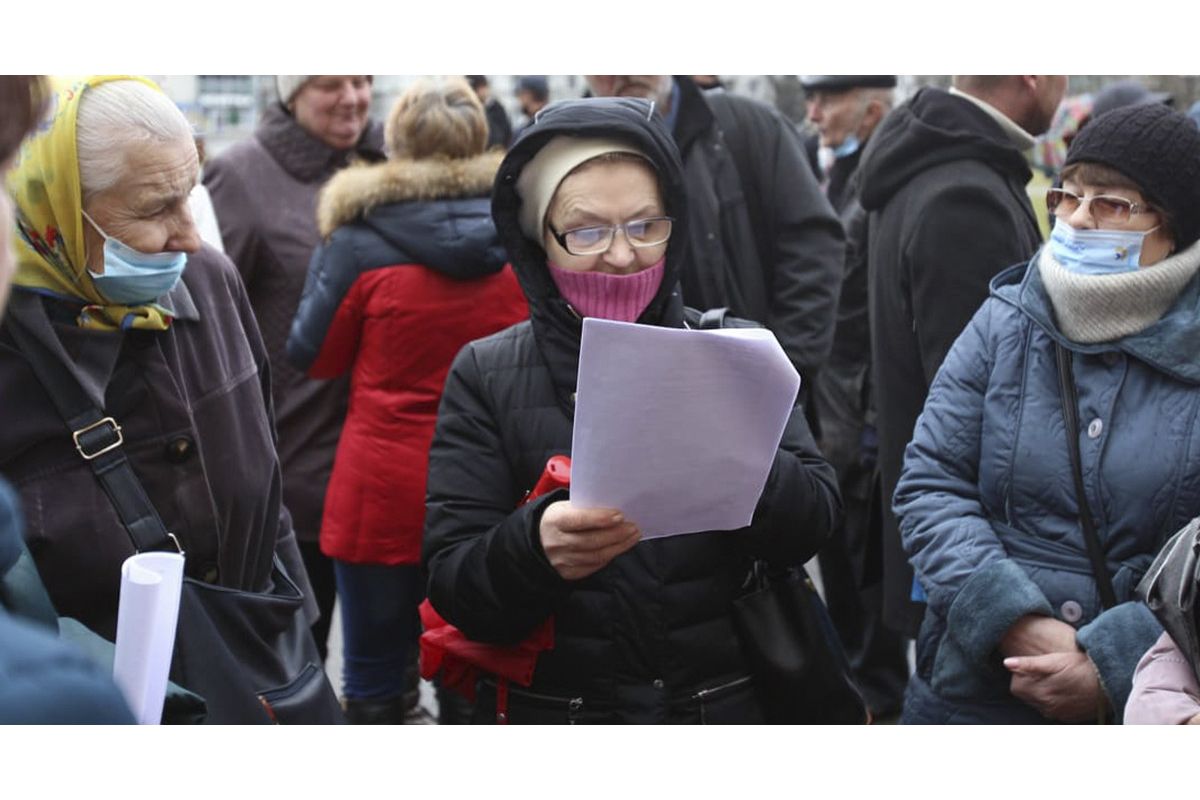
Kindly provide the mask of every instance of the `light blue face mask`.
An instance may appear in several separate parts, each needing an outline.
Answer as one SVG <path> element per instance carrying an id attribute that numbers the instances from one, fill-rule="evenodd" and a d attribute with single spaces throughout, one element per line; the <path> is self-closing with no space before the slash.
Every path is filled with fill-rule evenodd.
<path id="1" fill-rule="evenodd" d="M 1057 217 L 1050 238 L 1051 252 L 1056 261 L 1071 272 L 1096 275 L 1130 272 L 1139 269 L 1141 253 L 1145 237 L 1159 226 L 1146 231 L 1126 231 L 1077 229 Z"/>
<path id="2" fill-rule="evenodd" d="M 113 303 L 135 305 L 151 302 L 168 293 L 177 283 L 186 265 L 187 253 L 181 252 L 143 253 L 106 234 L 86 212 L 80 212 L 104 238 L 104 273 L 100 274 L 89 271 L 97 290 Z"/>
<path id="3" fill-rule="evenodd" d="M 847 157 L 858 151 L 861 145 L 860 141 L 856 135 L 851 134 L 844 139 L 842 143 L 832 150 L 836 160 Z"/>

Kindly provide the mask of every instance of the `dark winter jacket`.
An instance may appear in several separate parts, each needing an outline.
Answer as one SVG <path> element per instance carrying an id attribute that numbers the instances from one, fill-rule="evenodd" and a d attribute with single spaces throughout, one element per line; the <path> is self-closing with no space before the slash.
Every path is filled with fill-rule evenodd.
<path id="1" fill-rule="evenodd" d="M 1197 515 L 1200 504 L 1200 305 L 1200 279 L 1194 278 L 1162 319 L 1145 330 L 1110 343 L 1083 345 L 1068 341 L 1059 331 L 1037 267 L 1009 269 L 994 280 L 992 294 L 953 346 L 935 380 L 907 451 L 894 502 L 904 543 L 928 597 L 928 608 L 917 646 L 917 674 L 939 698 L 958 706 L 990 707 L 998 723 L 1013 707 L 1033 711 L 1008 693 L 1009 677 L 996 656 L 997 643 L 1010 626 L 1024 614 L 1049 614 L 1078 628 L 1077 640 L 1096 666 L 1102 686 L 1118 716 L 1125 705 L 1136 663 L 1163 631 L 1146 606 L 1134 599 L 1133 589 L 1166 539 Z M 1102 608 L 1083 536 L 1062 412 L 1054 348 L 1056 341 L 1072 350 L 1078 397 L 1079 441 L 1086 494 L 1119 603 L 1109 611 Z"/>
<path id="2" fill-rule="evenodd" d="M 488 149 L 498 148 L 503 151 L 509 147 L 513 139 L 513 131 L 511 121 L 503 105 L 496 98 L 492 97 L 484 104 L 488 128 L 488 137 L 486 143 Z"/>
<path id="3" fill-rule="evenodd" d="M 852 202 L 857 202 L 861 189 L 860 181 L 857 179 L 863 151 L 861 147 L 855 152 L 835 159 L 827 174 L 828 181 L 825 190 L 826 196 L 837 214 L 842 217 Z"/>
<path id="4" fill-rule="evenodd" d="M 761 717 L 729 614 L 730 603 L 739 593 L 752 553 L 782 564 L 800 564 L 824 542 L 841 510 L 833 473 L 817 452 L 801 412 L 793 413 L 751 525 L 745 530 L 694 534 L 643 541 L 585 580 L 565 581 L 551 566 L 541 546 L 538 523 L 547 505 L 569 496 L 563 489 L 517 508 L 553 454 L 570 454 L 581 323 L 551 282 L 541 244 L 525 238 L 519 227 L 515 179 L 533 155 L 557 134 L 627 139 L 653 160 L 664 186 L 666 211 L 677 219 L 661 288 L 638 322 L 682 328 L 683 310 L 676 284 L 687 257 L 687 200 L 678 155 L 662 122 L 643 100 L 610 99 L 558 103 L 546 109 L 510 152 L 497 176 L 492 212 L 529 302 L 531 320 L 467 346 L 456 358 L 447 380 L 430 457 L 424 561 L 430 573 L 429 597 L 439 613 L 474 640 L 515 644 L 553 615 L 555 646 L 541 654 L 529 693 L 513 687 L 509 702 L 512 721 L 758 721 Z"/>
<path id="5" fill-rule="evenodd" d="M 11 571 L 22 569 L 21 558 L 25 559 L 20 516 L 15 495 L 6 482 L 0 479 L 0 725 L 21 724 L 117 724 L 134 722 L 126 702 L 109 675 L 81 651 L 57 639 L 52 607 L 50 619 L 22 618 L 21 610 L 12 608 L 6 591 L 10 582 L 21 581 Z"/>
<path id="6" fill-rule="evenodd" d="M 17 318 L 61 356 L 95 402 L 122 427 L 126 455 L 167 528 L 177 536 L 187 554 L 187 575 L 225 587 L 263 592 L 268 586 L 275 552 L 306 595 L 310 593 L 289 517 L 281 502 L 282 484 L 276 452 L 267 355 L 239 276 L 227 257 L 207 246 L 189 258 L 182 279 L 162 301 L 176 312 L 169 330 L 98 332 L 77 327 L 73 321 L 78 309 L 21 289 L 14 290 L 0 335 L 0 404 L 6 418 L 20 423 L 0 426 L 0 473 L 15 485 L 25 510 L 26 540 L 58 614 L 75 618 L 109 640 L 114 638 L 121 565 L 134 551 L 132 540 L 94 474 L 74 447 L 69 429 L 7 330 L 8 318 Z"/>
<path id="7" fill-rule="evenodd" d="M 817 377 L 811 396 L 819 422 L 818 441 L 822 451 L 836 470 L 847 507 L 853 502 L 865 507 L 875 486 L 874 414 L 870 378 L 871 360 L 867 289 L 868 214 L 861 206 L 859 195 L 861 187 L 860 152 L 838 159 L 831 168 L 828 195 L 838 213 L 847 237 L 844 268 L 838 300 L 832 348 L 827 362 Z M 870 538 L 854 548 L 858 581 L 863 584 L 879 583 L 879 530 L 873 514 Z M 842 546 L 836 540 L 831 546 Z"/>
<path id="8" fill-rule="evenodd" d="M 350 405 L 326 497 L 320 543 L 324 554 L 350 563 L 418 564 L 423 531 L 426 467 L 439 399 L 451 361 L 464 344 L 512 325 L 528 316 L 525 300 L 496 235 L 489 210 L 491 188 L 502 153 L 461 160 L 392 161 L 343 169 L 322 192 L 318 214 L 320 232 L 327 240 L 314 252 L 305 291 L 287 344 L 292 364 L 319 379 L 351 373 Z"/>
<path id="9" fill-rule="evenodd" d="M 293 516 L 298 537 L 309 542 L 317 539 L 326 487 L 346 409 L 348 385 L 345 380 L 325 382 L 309 379 L 285 360 L 285 343 L 299 302 L 311 256 L 320 239 L 315 222 L 317 190 L 353 158 L 382 159 L 382 128 L 370 124 L 354 150 L 337 152 L 304 130 L 280 104 L 267 109 L 253 136 L 235 144 L 205 165 L 204 182 L 211 196 L 227 254 L 240 270 L 270 358 L 273 375 L 273 391 L 278 413 L 279 452 L 284 474 L 284 500 Z"/>
<path id="10" fill-rule="evenodd" d="M 956 337 L 987 296 L 988 281 L 1005 267 L 1028 261 L 1040 243 L 1037 224 L 1024 188 L 1031 174 L 1025 160 L 997 122 L 969 100 L 927 87 L 887 116 L 872 136 L 862 160 L 862 205 L 870 212 L 868 245 L 872 358 L 879 436 L 879 461 L 884 498 L 892 497 L 903 455 L 932 379 Z M 892 627 L 913 636 L 922 610 L 909 601 L 913 573 L 901 548 L 894 517 L 884 513 L 884 621 Z"/>
<path id="11" fill-rule="evenodd" d="M 807 162 L 803 144 L 795 128 L 771 108 L 759 102 L 718 91 L 703 93 L 689 78 L 675 77 L 680 90 L 674 139 L 681 154 L 689 206 L 690 259 L 680 279 L 685 303 L 698 309 L 728 307 L 731 314 L 762 323 L 775 334 L 804 381 L 802 395 L 829 354 L 844 254 L 843 230 Z"/>

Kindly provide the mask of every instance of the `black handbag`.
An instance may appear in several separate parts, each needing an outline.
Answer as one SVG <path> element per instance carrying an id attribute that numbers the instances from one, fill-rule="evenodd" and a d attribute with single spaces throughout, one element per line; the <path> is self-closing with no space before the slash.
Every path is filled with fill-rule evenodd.
<path id="1" fill-rule="evenodd" d="M 275 554 L 269 589 L 261 592 L 241 591 L 184 577 L 170 680 L 204 699 L 206 724 L 294 723 L 299 724 L 344 723 L 341 707 L 326 675 L 302 607 L 304 597 Z M 87 461 L 123 522 L 137 552 L 168 550 L 186 554 L 175 536 L 167 530 L 124 454 L 122 433 L 117 421 L 99 410 L 64 364 L 12 315 L 6 325 L 63 417 L 80 457 Z"/>
<path id="2" fill-rule="evenodd" d="M 862 694 L 851 674 L 848 660 L 824 603 L 802 566 L 772 571 L 764 561 L 755 561 L 747 578 L 748 591 L 733 602 L 732 615 L 744 654 L 749 664 L 766 722 L 776 724 L 868 724 L 871 718 Z"/>
<path id="3" fill-rule="evenodd" d="M 749 663 L 757 694 L 767 722 L 778 724 L 867 724 L 871 720 L 863 695 L 852 676 L 845 652 L 824 603 L 802 566 L 773 571 L 764 561 L 754 560 L 743 588 L 746 592 L 733 602 L 731 612 L 743 653 Z M 734 327 L 760 327 L 757 323 L 729 316 L 726 307 L 700 311 L 685 306 L 685 324 L 691 328 L 710 330 Z"/>

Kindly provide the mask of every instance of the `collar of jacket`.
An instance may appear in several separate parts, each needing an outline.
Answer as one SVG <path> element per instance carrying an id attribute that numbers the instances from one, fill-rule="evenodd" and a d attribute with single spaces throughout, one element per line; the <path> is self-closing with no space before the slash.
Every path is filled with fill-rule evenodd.
<path id="1" fill-rule="evenodd" d="M 1037 265 L 1041 253 L 1040 249 L 1027 264 L 1015 265 L 999 273 L 991 282 L 990 291 L 992 296 L 1020 310 L 1053 339 L 1073 351 L 1086 354 L 1096 354 L 1119 350 L 1179 380 L 1192 384 L 1200 384 L 1200 361 L 1195 357 L 1200 350 L 1200 273 L 1193 277 L 1167 312 L 1158 321 L 1140 332 L 1112 342 L 1085 344 L 1070 341 L 1059 331 L 1054 319 L 1053 310 Z"/>
<path id="2" fill-rule="evenodd" d="M 850 155 L 835 160 L 829 170 L 826 195 L 836 212 L 840 215 L 851 201 L 857 198 L 861 182 L 859 167 L 865 142 L 860 148 Z"/>
<path id="3" fill-rule="evenodd" d="M 302 183 L 310 183 L 326 177 L 347 164 L 355 155 L 372 162 L 384 159 L 382 126 L 375 122 L 369 122 L 357 144 L 349 150 L 335 150 L 307 132 L 281 104 L 273 103 L 268 106 L 255 131 L 255 137 L 285 171 Z"/>
<path id="4" fill-rule="evenodd" d="M 118 331 L 99 332 L 84 339 L 87 344 L 83 350 L 68 354 L 59 336 L 54 330 L 54 321 L 49 309 L 59 306 L 70 309 L 66 316 L 69 321 L 62 324 L 73 325 L 79 309 L 72 299 L 54 297 L 32 290 L 15 287 L 9 301 L 7 313 L 18 319 L 54 352 L 78 380 L 93 402 L 101 408 L 105 407 L 106 388 L 120 351 L 124 332 Z M 175 321 L 196 321 L 200 319 L 199 310 L 185 280 L 181 278 L 170 292 L 157 301 L 170 312 Z M 153 331 L 150 335 L 160 335 L 166 331 Z M 214 255 L 216 250 L 204 245 Z"/>
<path id="5" fill-rule="evenodd" d="M 497 170 L 504 156 L 504 152 L 496 151 L 465 159 L 389 160 L 381 163 L 352 165 L 338 172 L 322 190 L 318 202 L 317 220 L 321 236 L 325 239 L 338 227 L 368 213 L 374 207 L 392 203 L 490 196 Z"/>
<path id="6" fill-rule="evenodd" d="M 994 106 L 980 98 L 960 90 L 955 87 L 950 87 L 949 93 L 974 104 L 995 120 L 1015 147 L 1023 152 L 1032 149 L 1036 143 L 1036 139 L 1000 110 Z"/>
<path id="7" fill-rule="evenodd" d="M 679 108 L 673 135 L 680 153 L 687 153 L 692 144 L 716 124 L 714 115 L 705 99 L 703 91 L 688 76 L 672 76 L 678 90 Z"/>

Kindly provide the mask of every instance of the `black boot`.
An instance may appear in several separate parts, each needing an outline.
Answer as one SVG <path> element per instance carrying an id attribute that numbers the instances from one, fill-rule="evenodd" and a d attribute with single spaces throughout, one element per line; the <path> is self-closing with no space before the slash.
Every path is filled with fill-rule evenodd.
<path id="1" fill-rule="evenodd" d="M 474 704 L 456 690 L 445 687 L 440 680 L 434 680 L 439 709 L 438 720 L 439 725 L 462 725 L 471 724 L 474 711 Z"/>
<path id="2" fill-rule="evenodd" d="M 406 707 L 404 695 L 396 695 L 387 698 L 356 700 L 346 698 L 343 702 L 346 720 L 350 724 L 382 725 L 399 724 L 404 724 Z"/>

